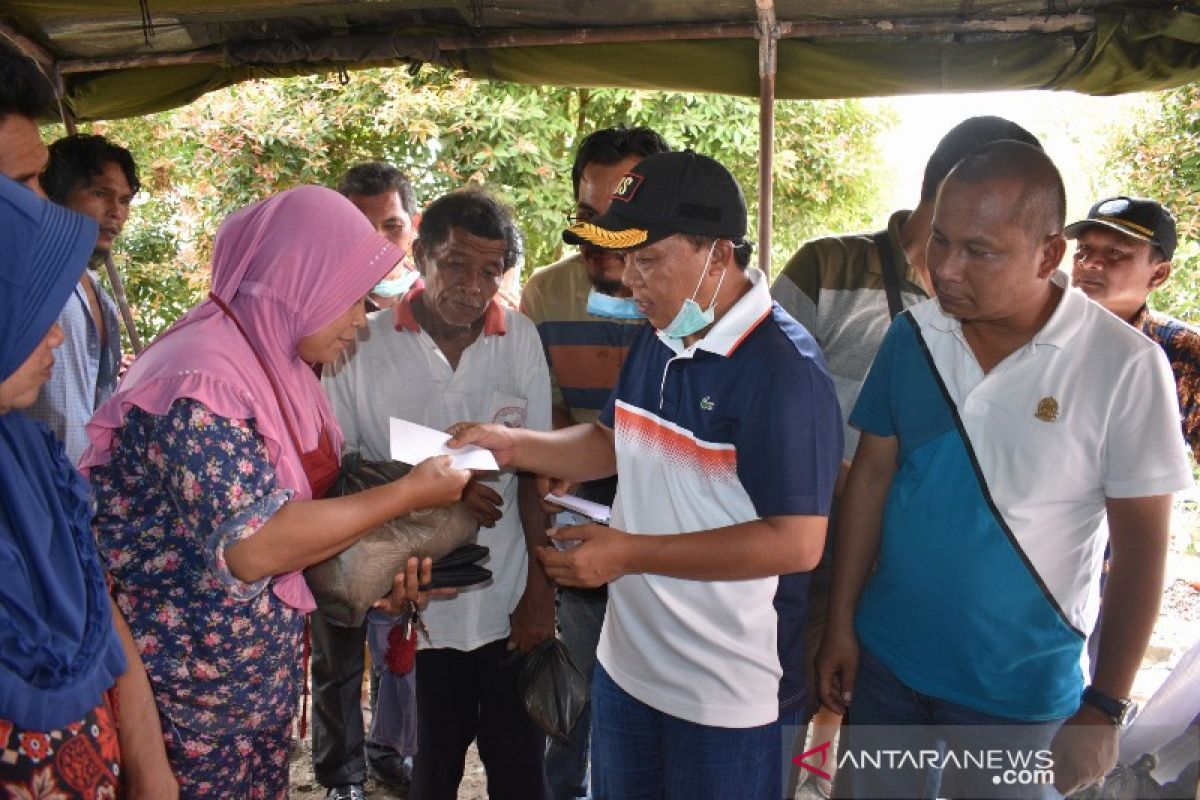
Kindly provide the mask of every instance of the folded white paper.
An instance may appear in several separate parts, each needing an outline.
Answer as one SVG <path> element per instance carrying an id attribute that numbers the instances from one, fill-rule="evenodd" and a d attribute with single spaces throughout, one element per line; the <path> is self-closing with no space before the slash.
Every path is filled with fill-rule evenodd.
<path id="1" fill-rule="evenodd" d="M 567 551 L 581 544 L 581 540 L 569 540 L 550 539 L 556 549 L 560 551 Z"/>
<path id="2" fill-rule="evenodd" d="M 454 468 L 484 471 L 499 471 L 499 465 L 490 451 L 473 445 L 460 449 L 451 449 L 445 445 L 452 438 L 450 434 L 394 417 L 390 419 L 390 449 L 392 459 L 406 464 L 417 465 L 428 458 L 439 455 L 451 455 Z"/>
<path id="3" fill-rule="evenodd" d="M 611 507 L 571 495 L 561 495 L 547 494 L 544 499 L 549 502 L 556 504 L 605 525 L 610 524 L 611 514 Z"/>

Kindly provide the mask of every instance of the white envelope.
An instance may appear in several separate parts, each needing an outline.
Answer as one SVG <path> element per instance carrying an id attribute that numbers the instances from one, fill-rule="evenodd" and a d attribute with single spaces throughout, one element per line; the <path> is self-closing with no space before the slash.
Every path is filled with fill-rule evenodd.
<path id="1" fill-rule="evenodd" d="M 609 525 L 611 517 L 611 510 L 610 506 L 587 500 L 568 494 L 559 496 L 551 494 L 547 494 L 544 499 L 549 502 L 556 504 L 602 524 Z"/>
<path id="2" fill-rule="evenodd" d="M 450 434 L 400 419 L 392 417 L 390 421 L 390 450 L 392 459 L 406 464 L 417 465 L 428 458 L 439 455 L 451 455 L 454 468 L 482 471 L 498 471 L 500 467 L 490 451 L 473 445 L 460 449 L 451 449 L 445 445 L 452 438 Z"/>

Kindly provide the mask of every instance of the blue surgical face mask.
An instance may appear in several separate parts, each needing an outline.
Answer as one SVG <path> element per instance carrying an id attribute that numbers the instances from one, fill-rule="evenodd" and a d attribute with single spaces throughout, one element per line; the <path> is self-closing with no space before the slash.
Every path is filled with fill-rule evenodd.
<path id="1" fill-rule="evenodd" d="M 645 315 L 639 309 L 636 302 L 632 298 L 618 297 L 602 293 L 593 288 L 589 293 L 587 303 L 587 313 L 592 315 L 617 319 L 644 319 Z"/>
<path id="2" fill-rule="evenodd" d="M 715 249 L 716 242 L 714 239 L 692 297 L 686 300 L 671 322 L 659 332 L 661 336 L 674 339 L 682 339 L 692 335 L 713 323 L 715 315 L 715 307 L 725 273 L 722 272 L 710 303 L 707 308 L 702 310 L 695 299 L 702 284 Z"/>
<path id="3" fill-rule="evenodd" d="M 386 278 L 377 283 L 371 291 L 371 293 L 381 297 L 395 297 L 405 293 L 415 282 L 419 276 L 415 270 L 407 270 L 400 278 L 390 279 Z"/>

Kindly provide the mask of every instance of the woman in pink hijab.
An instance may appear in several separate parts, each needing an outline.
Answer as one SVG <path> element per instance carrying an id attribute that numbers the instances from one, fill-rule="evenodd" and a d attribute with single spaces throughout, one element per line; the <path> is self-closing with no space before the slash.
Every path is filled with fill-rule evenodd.
<path id="1" fill-rule="evenodd" d="M 348 497 L 318 500 L 336 476 L 342 436 L 311 365 L 333 362 L 365 323 L 362 298 L 405 254 L 380 236 L 350 202 L 330 189 L 298 187 L 230 215 L 217 233 L 210 298 L 186 314 L 135 361 L 117 392 L 96 414 L 87 429 L 91 444 L 79 464 L 90 476 L 98 507 L 94 527 L 116 599 L 132 630 L 155 691 L 168 752 L 183 797 L 286 798 L 290 734 L 302 673 L 304 615 L 316 607 L 299 570 L 341 551 L 379 523 L 415 510 L 457 501 L 470 473 L 450 468 L 448 458 L 430 459 L 397 482 Z M 409 595 L 415 593 L 415 563 L 410 564 Z"/>

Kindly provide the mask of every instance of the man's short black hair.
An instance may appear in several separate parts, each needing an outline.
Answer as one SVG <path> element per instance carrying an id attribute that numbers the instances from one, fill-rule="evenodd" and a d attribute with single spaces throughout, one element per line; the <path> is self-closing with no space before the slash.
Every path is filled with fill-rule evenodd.
<path id="1" fill-rule="evenodd" d="M 953 167 L 965 158 L 989 143 L 1002 140 L 1018 141 L 1042 149 L 1039 140 L 1031 133 L 1016 123 L 997 116 L 978 116 L 966 119 L 954 127 L 941 139 L 927 163 L 921 189 L 921 202 L 931 202 L 936 196 L 938 187 Z"/>
<path id="2" fill-rule="evenodd" d="M 489 193 L 481 189 L 472 188 L 455 191 L 438 198 L 425 209 L 419 229 L 419 240 L 426 251 L 436 250 L 448 240 L 451 228 L 455 227 L 478 237 L 505 242 L 504 271 L 518 265 L 523 255 L 523 241 L 509 210 Z"/>
<path id="3" fill-rule="evenodd" d="M 129 150 L 99 135 L 77 134 L 62 138 L 50 145 L 48 163 L 40 179 L 43 190 L 49 199 L 60 204 L 65 204 L 68 196 L 72 191 L 102 173 L 106 164 L 113 161 L 120 167 L 133 193 L 137 193 L 141 187 L 132 155 Z"/>
<path id="4" fill-rule="evenodd" d="M 337 186 L 337 191 L 346 197 L 352 194 L 372 196 L 394 192 L 398 193 L 402 207 L 409 216 L 415 216 L 418 212 L 417 200 L 411 183 L 402 171 L 392 165 L 378 161 L 359 163 L 349 169 Z"/>
<path id="5" fill-rule="evenodd" d="M 0 118 L 13 114 L 35 120 L 47 114 L 53 106 L 54 96 L 50 83 L 33 61 L 5 44 L 0 43 Z"/>
<path id="6" fill-rule="evenodd" d="M 583 172 L 586 166 L 593 162 L 607 165 L 616 163 L 631 156 L 645 157 L 656 153 L 667 152 L 671 149 L 658 133 L 647 127 L 626 128 L 622 126 L 596 130 L 583 139 L 577 150 L 572 170 L 573 190 L 577 198 Z"/>
<path id="7" fill-rule="evenodd" d="M 1002 180 L 1021 181 L 1023 195 L 1020 212 L 1031 233 L 1041 236 L 1061 233 L 1065 224 L 1066 202 L 1064 185 L 1058 169 L 1041 148 L 1011 140 L 1001 140 L 985 145 L 958 163 L 947 176 L 947 180 L 974 183 Z"/>

